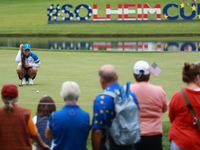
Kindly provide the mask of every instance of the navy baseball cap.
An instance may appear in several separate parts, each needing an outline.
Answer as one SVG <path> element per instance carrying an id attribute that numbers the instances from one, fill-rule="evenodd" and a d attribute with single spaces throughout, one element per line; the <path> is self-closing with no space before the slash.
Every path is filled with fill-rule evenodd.
<path id="1" fill-rule="evenodd" d="M 28 49 L 31 50 L 31 46 L 28 44 L 26 44 L 23 46 L 24 50 Z"/>

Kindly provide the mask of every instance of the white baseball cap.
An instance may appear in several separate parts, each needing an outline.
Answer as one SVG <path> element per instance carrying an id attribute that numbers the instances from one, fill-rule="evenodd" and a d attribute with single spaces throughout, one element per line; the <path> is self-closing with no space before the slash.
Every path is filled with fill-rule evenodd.
<path id="1" fill-rule="evenodd" d="M 149 69 L 148 71 L 149 66 L 148 62 L 141 60 L 139 61 L 137 61 L 134 65 L 133 70 L 134 74 L 139 75 L 141 70 L 144 71 L 144 75 L 146 75 L 150 74 Z"/>

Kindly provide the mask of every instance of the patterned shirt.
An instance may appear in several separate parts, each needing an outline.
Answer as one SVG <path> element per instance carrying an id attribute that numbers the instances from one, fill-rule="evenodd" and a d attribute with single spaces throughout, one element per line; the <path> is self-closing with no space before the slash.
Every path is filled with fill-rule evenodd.
<path id="1" fill-rule="evenodd" d="M 105 126 L 109 126 L 110 127 L 112 123 L 114 118 L 115 118 L 115 114 L 114 103 L 113 98 L 109 96 L 101 94 L 99 94 L 94 101 L 93 110 L 93 118 L 92 127 L 95 129 L 103 130 L 103 134 L 105 135 Z M 119 83 L 115 83 L 111 84 L 104 89 L 104 91 L 110 91 L 114 92 L 115 89 L 119 89 L 120 85 Z M 138 102 L 134 94 L 130 92 L 132 97 L 134 101 L 138 107 L 139 110 Z"/>

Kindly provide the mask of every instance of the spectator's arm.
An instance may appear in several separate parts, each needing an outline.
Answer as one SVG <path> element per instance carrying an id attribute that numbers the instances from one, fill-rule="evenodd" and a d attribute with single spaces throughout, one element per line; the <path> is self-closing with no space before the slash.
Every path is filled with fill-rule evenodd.
<path id="1" fill-rule="evenodd" d="M 171 124 L 175 118 L 175 112 L 174 111 L 172 102 L 170 102 L 169 107 L 169 112 L 168 114 Z"/>
<path id="2" fill-rule="evenodd" d="M 169 104 L 167 100 L 164 102 L 164 104 L 162 110 L 163 114 L 164 113 L 168 110 Z"/>
<path id="3" fill-rule="evenodd" d="M 160 98 L 162 101 L 162 112 L 164 113 L 168 110 L 168 106 L 169 104 L 167 100 L 167 97 L 165 91 L 164 92 L 163 88 L 161 88 L 162 92 L 161 96 L 160 94 Z"/>
<path id="4" fill-rule="evenodd" d="M 45 132 L 45 138 L 48 140 L 52 140 L 53 138 L 53 137 L 51 129 L 50 130 L 48 126 L 47 125 Z"/>
<path id="5" fill-rule="evenodd" d="M 169 104 L 167 100 L 166 94 L 164 97 L 164 102 L 162 110 L 163 114 L 164 113 L 168 110 Z"/>
<path id="6" fill-rule="evenodd" d="M 32 136 L 32 139 L 36 142 L 38 143 L 39 147 L 43 150 L 50 150 L 50 147 L 43 142 L 39 134 L 40 133 L 36 133 L 36 135 Z"/>
<path id="7" fill-rule="evenodd" d="M 99 150 L 100 144 L 101 144 L 102 130 L 94 129 L 92 129 L 92 144 L 93 150 Z"/>

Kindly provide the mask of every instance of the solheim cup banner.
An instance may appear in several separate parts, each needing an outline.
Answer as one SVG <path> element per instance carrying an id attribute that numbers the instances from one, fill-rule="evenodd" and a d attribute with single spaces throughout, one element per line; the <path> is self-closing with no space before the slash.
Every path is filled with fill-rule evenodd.
<path id="1" fill-rule="evenodd" d="M 195 21 L 199 21 L 200 19 L 200 3 L 192 3 L 191 6 L 184 5 L 184 3 L 179 4 L 173 3 L 168 4 L 163 7 L 162 8 L 160 3 L 159 3 L 152 6 L 146 3 L 142 4 L 143 3 L 134 4 L 136 3 L 130 3 L 128 4 L 112 4 L 103 4 L 106 6 L 102 7 L 100 8 L 98 4 L 87 5 L 89 4 L 81 4 L 77 5 L 67 4 L 59 5 L 61 4 L 51 4 L 49 8 L 47 9 L 48 13 L 47 15 L 48 17 L 48 23 L 56 23 L 83 22 L 114 22 L 131 21 L 135 22 L 140 21 L 182 21 L 180 20 L 186 21 L 190 20 Z M 185 12 L 185 8 L 186 6 L 191 8 L 191 12 L 189 14 Z M 177 13 L 172 12 L 171 14 L 172 10 L 176 10 Z"/>

